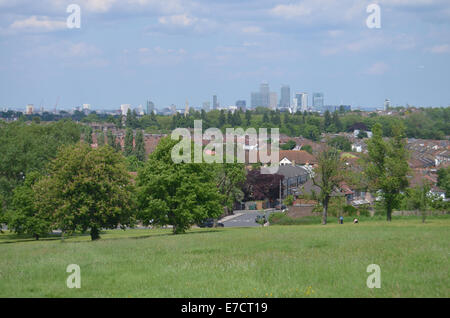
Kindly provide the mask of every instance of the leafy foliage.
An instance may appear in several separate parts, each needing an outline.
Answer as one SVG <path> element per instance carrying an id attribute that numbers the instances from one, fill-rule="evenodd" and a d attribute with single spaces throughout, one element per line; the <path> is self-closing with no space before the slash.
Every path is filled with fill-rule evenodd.
<path id="1" fill-rule="evenodd" d="M 368 140 L 367 145 L 368 149 L 367 166 L 365 171 L 370 183 L 371 190 L 379 191 L 385 208 L 388 222 L 391 218 L 392 210 L 398 206 L 401 198 L 400 194 L 408 185 L 408 181 L 406 175 L 409 169 L 407 159 L 408 153 L 405 147 L 405 143 L 402 126 L 398 126 L 394 128 L 394 137 L 388 141 L 384 141 L 382 137 L 382 130 L 381 125 L 377 124 L 373 128 L 373 134 L 372 138 Z"/>
<path id="2" fill-rule="evenodd" d="M 115 228 L 119 225 L 123 227 L 132 224 L 132 213 L 134 209 L 134 203 L 132 195 L 132 186 L 130 182 L 130 176 L 126 170 L 123 156 L 108 146 L 92 149 L 85 144 L 81 143 L 74 146 L 68 146 L 62 149 L 51 163 L 50 174 L 35 184 L 34 188 L 36 204 L 40 213 L 46 215 L 54 221 L 54 226 L 70 233 L 76 230 L 87 231 L 89 228 L 92 240 L 99 239 L 99 231 L 103 228 Z"/>
<path id="3" fill-rule="evenodd" d="M 36 172 L 30 172 L 26 178 L 24 184 L 14 189 L 11 208 L 8 212 L 8 227 L 18 234 L 29 234 L 33 236 L 38 240 L 40 236 L 44 236 L 50 232 L 52 228 L 52 223 L 48 216 L 38 213 L 36 206 L 34 193 L 32 187 L 38 180 L 42 176 Z"/>
<path id="4" fill-rule="evenodd" d="M 150 156 L 143 169 L 139 171 L 138 180 L 138 189 L 139 219 L 146 225 L 151 224 L 160 226 L 173 225 L 173 234 L 184 233 L 193 224 L 198 223 L 207 218 L 216 218 L 224 212 L 221 203 L 224 199 L 219 193 L 216 182 L 216 175 L 210 164 L 202 163 L 174 163 L 171 158 L 171 150 L 177 142 L 167 137 L 161 140 L 155 150 Z"/>

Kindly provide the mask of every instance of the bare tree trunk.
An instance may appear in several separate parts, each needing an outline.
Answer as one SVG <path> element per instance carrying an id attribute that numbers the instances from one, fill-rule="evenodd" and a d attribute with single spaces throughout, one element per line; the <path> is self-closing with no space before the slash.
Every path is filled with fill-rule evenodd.
<path id="1" fill-rule="evenodd" d="M 100 237 L 98 228 L 94 227 L 92 228 L 91 229 L 90 233 L 91 239 L 92 241 L 100 239 Z"/>
<path id="2" fill-rule="evenodd" d="M 387 221 L 390 222 L 392 218 L 392 209 L 389 205 L 387 208 Z"/>
<path id="3" fill-rule="evenodd" d="M 328 203 L 329 199 L 328 197 L 323 200 L 323 212 L 322 221 L 322 225 L 326 225 L 327 223 L 327 217 Z"/>

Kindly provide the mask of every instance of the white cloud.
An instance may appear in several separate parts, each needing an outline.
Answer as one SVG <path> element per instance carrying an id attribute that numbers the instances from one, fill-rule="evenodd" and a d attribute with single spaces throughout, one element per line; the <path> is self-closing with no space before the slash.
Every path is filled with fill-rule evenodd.
<path id="1" fill-rule="evenodd" d="M 297 18 L 310 15 L 313 9 L 310 7 L 303 3 L 299 3 L 297 4 L 293 4 L 283 5 L 285 4 L 278 5 L 271 9 L 270 12 L 274 15 L 282 17 L 288 19 Z"/>
<path id="2" fill-rule="evenodd" d="M 193 25 L 199 20 L 195 17 L 191 17 L 186 14 L 180 14 L 182 15 L 163 16 L 158 19 L 158 23 L 165 25 L 170 25 L 180 27 L 188 27 Z"/>
<path id="3" fill-rule="evenodd" d="M 448 44 L 444 44 L 440 45 L 437 45 L 432 47 L 428 49 L 428 51 L 435 54 L 439 54 L 450 53 L 450 45 Z"/>
<path id="4" fill-rule="evenodd" d="M 14 21 L 8 28 L 9 31 L 13 32 L 49 32 L 63 29 L 67 28 L 66 21 L 57 20 L 53 20 L 45 16 L 40 17 L 36 16 L 32 16 L 26 19 L 18 20 Z"/>
<path id="5" fill-rule="evenodd" d="M 390 68 L 386 63 L 382 62 L 376 62 L 367 69 L 366 73 L 370 75 L 381 75 L 387 72 Z"/>

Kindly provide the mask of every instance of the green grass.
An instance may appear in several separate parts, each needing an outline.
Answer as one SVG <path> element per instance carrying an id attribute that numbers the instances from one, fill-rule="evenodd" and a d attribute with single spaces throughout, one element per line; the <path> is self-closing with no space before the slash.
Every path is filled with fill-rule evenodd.
<path id="1" fill-rule="evenodd" d="M 450 297 L 449 263 L 450 243 L 449 238 L 450 218 L 430 218 L 424 225 L 416 218 L 397 218 L 390 223 L 378 220 L 357 224 L 299 225 L 250 228 L 197 229 L 183 235 L 171 235 L 169 230 L 122 230 L 106 231 L 99 241 L 91 242 L 89 236 L 83 235 L 71 237 L 62 242 L 57 237 L 36 241 L 6 233 L 0 235 L 0 297 Z M 66 266 L 73 263 L 81 266 L 81 289 L 66 288 Z M 369 289 L 366 285 L 367 276 L 366 267 L 373 263 L 381 266 L 381 289 Z"/>

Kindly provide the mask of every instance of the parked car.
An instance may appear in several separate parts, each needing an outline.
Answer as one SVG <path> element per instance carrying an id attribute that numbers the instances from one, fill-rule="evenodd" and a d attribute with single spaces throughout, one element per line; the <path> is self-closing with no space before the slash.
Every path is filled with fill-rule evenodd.
<path id="1" fill-rule="evenodd" d="M 206 219 L 202 222 L 197 225 L 202 228 L 208 227 L 209 228 L 215 227 L 214 226 L 215 220 L 213 218 L 209 218 L 207 219 Z M 215 226 L 216 227 L 224 227 L 224 224 L 220 222 L 217 222 Z"/>

